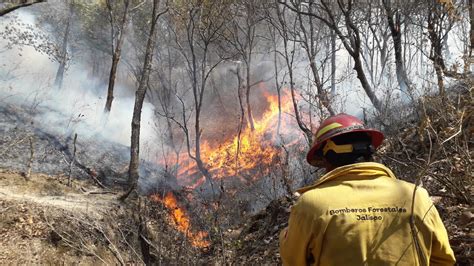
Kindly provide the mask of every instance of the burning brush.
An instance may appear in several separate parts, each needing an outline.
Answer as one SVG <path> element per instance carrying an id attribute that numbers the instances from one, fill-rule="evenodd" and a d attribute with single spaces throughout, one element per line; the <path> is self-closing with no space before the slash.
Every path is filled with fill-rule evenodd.
<path id="1" fill-rule="evenodd" d="M 196 232 L 192 230 L 190 219 L 184 208 L 179 205 L 176 198 L 172 192 L 168 192 L 163 198 L 156 194 L 155 194 L 150 197 L 153 201 L 162 203 L 169 211 L 169 224 L 173 226 L 175 229 L 184 234 L 193 246 L 199 248 L 205 248 L 210 246 L 210 242 L 206 240 L 208 234 L 207 232 L 199 231 Z"/>
<path id="2" fill-rule="evenodd" d="M 275 95 L 264 93 L 267 105 L 261 116 L 253 121 L 254 128 L 244 126 L 238 134 L 228 136 L 217 144 L 213 144 L 208 140 L 203 140 L 201 147 L 201 156 L 206 164 L 207 168 L 213 179 L 232 178 L 244 183 L 254 182 L 268 174 L 277 162 L 282 150 L 279 146 L 284 142 L 286 147 L 297 145 L 303 140 L 303 135 L 298 131 L 298 127 L 292 117 L 284 114 L 293 113 L 293 102 L 289 92 L 282 95 L 280 99 Z M 179 205 L 176 198 L 171 191 L 163 197 L 155 194 L 151 196 L 152 200 L 162 203 L 170 212 L 170 224 L 185 235 L 194 247 L 203 248 L 210 246 L 210 242 L 206 240 L 208 233 L 200 231 L 193 231 L 191 227 L 190 218 L 183 207 Z M 181 186 L 193 190 L 203 185 L 206 181 L 197 166 L 195 161 L 191 159 L 187 153 L 183 151 L 178 157 L 179 167 L 177 173 L 177 179 Z M 158 163 L 164 166 L 166 162 L 174 161 L 172 156 Z"/>
<path id="3" fill-rule="evenodd" d="M 259 119 L 253 120 L 254 128 L 246 127 L 238 134 L 228 136 L 225 140 L 221 141 L 217 144 L 208 140 L 203 140 L 201 147 L 201 156 L 204 160 L 210 173 L 214 179 L 218 179 L 231 177 L 236 178 L 245 183 L 246 182 L 254 181 L 265 175 L 270 171 L 281 151 L 280 145 L 281 145 L 282 136 L 287 136 L 286 147 L 291 146 L 301 143 L 303 136 L 298 130 L 293 117 L 284 114 L 292 113 L 293 108 L 293 104 L 290 93 L 282 94 L 280 102 L 280 109 L 278 96 L 265 93 L 265 98 L 267 102 L 267 107 Z M 204 184 L 205 178 L 200 172 L 195 162 L 190 158 L 185 151 L 179 155 L 179 165 L 177 177 L 182 186 L 194 189 Z M 252 181 L 244 178 L 244 176 L 251 176 Z M 165 161 L 173 161 L 171 157 Z"/>

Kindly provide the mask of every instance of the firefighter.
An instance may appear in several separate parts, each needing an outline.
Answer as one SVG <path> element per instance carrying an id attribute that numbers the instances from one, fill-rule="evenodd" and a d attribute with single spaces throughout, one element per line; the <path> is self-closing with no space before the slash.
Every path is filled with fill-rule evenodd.
<path id="1" fill-rule="evenodd" d="M 379 163 L 371 162 L 372 153 L 382 144 L 384 136 L 380 131 L 368 128 L 356 117 L 345 114 L 338 114 L 322 122 L 314 137 L 313 145 L 307 155 L 307 162 L 313 166 L 326 168 L 327 173 L 313 184 L 297 190 L 301 195 L 291 210 L 288 227 L 280 233 L 280 252 L 283 265 L 453 265 L 455 261 L 453 252 L 449 244 L 447 232 L 437 211 L 426 190 L 413 184 L 397 179 L 390 169 Z"/>

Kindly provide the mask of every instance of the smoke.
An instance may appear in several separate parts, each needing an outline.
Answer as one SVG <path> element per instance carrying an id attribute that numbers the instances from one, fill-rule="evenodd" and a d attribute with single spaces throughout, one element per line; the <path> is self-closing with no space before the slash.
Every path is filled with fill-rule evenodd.
<path id="1" fill-rule="evenodd" d="M 131 125 L 134 103 L 134 96 L 120 96 L 124 95 L 131 95 L 134 88 L 130 88 L 118 81 L 115 87 L 115 97 L 111 111 L 108 115 L 103 113 L 106 97 L 106 85 L 97 88 L 97 79 L 91 76 L 86 66 L 79 62 L 73 61 L 65 74 L 62 88 L 58 90 L 53 85 L 59 63 L 50 61 L 46 55 L 40 53 L 30 46 L 15 46 L 10 49 L 4 49 L 7 45 L 6 40 L 0 39 L 0 105 L 7 104 L 21 106 L 35 113 L 33 121 L 36 126 L 57 135 L 68 135 L 76 133 L 83 138 L 95 138 L 115 142 L 126 146 L 130 146 Z M 145 103 L 142 110 L 141 137 L 142 146 L 147 142 L 153 141 L 155 137 L 153 129 L 153 105 Z M 34 16 L 24 12 L 18 12 L 18 20 L 31 25 L 34 30 L 41 31 L 34 26 Z M 0 32 L 8 21 L 8 16 L 0 24 Z"/>
<path id="2" fill-rule="evenodd" d="M 130 144 L 131 119 L 134 105 L 133 92 L 135 88 L 122 79 L 116 80 L 115 97 L 111 113 L 106 116 L 103 112 L 106 94 L 106 85 L 97 86 L 98 81 L 89 70 L 89 66 L 78 58 L 74 58 L 66 73 L 62 90 L 55 90 L 52 85 L 59 63 L 49 61 L 47 56 L 39 53 L 30 47 L 16 47 L 6 50 L 6 40 L 0 40 L 0 104 L 12 104 L 24 106 L 37 111 L 33 121 L 38 126 L 58 134 L 69 135 L 76 133 L 82 138 L 93 138 L 111 141 L 127 146 Z M 241 117 L 241 108 L 237 95 L 238 88 L 236 70 L 240 67 L 242 73 L 244 69 L 243 63 L 226 61 L 216 68 L 208 82 L 201 117 L 202 140 L 216 146 L 236 133 Z M 336 53 L 337 62 L 336 75 L 336 94 L 333 98 L 333 105 L 336 111 L 361 116 L 362 109 L 374 110 L 353 70 L 353 62 L 345 49 L 338 49 Z M 264 47 L 259 46 L 252 59 L 251 83 L 260 83 L 252 87 L 249 99 L 255 119 L 259 119 L 268 107 L 267 94 L 276 94 L 273 55 Z M 167 157 L 166 153 L 173 150 L 157 131 L 165 132 L 169 128 L 154 116 L 154 107 L 146 102 L 142 110 L 141 137 L 141 157 L 155 162 L 158 157 Z M 315 88 L 307 55 L 301 47 L 296 47 L 294 53 L 294 82 L 300 98 L 298 104 L 308 124 L 307 109 L 316 109 Z M 175 66 L 172 73 L 178 92 L 186 104 L 187 117 L 191 117 L 193 112 L 189 78 L 185 70 Z M 400 93 L 396 89 L 398 85 L 394 74 L 392 61 L 386 66 L 393 69 L 386 76 L 380 77 L 379 72 L 372 73 L 371 78 L 380 82 L 373 86 L 379 98 L 391 98 L 386 95 Z M 278 55 L 279 81 L 283 92 L 289 92 L 288 71 L 283 59 Z M 186 144 L 180 128 L 173 123 L 175 133 L 173 141 L 182 153 Z M 36 31 L 34 16 L 24 12 L 19 12 L 19 20 L 29 24 Z M 330 90 L 329 66 L 321 70 L 324 89 Z M 434 79 L 433 76 L 426 77 L 412 76 L 413 83 L 420 87 Z M 296 140 L 301 136 L 301 130 L 294 124 L 287 133 Z M 330 53 L 329 48 L 322 48 L 315 61 L 322 62 Z M 181 103 L 172 95 L 176 105 L 174 117 L 181 120 Z M 318 126 L 319 114 L 313 111 L 311 119 L 313 129 Z M 293 110 L 283 114 L 283 119 L 294 120 Z M 459 51 L 452 48 L 450 58 L 455 58 Z M 0 32 L 8 21 L 5 19 L 0 22 Z M 283 51 L 283 43 L 278 43 L 277 50 Z M 451 47 L 454 39 L 449 38 L 448 42 Z M 192 118 L 189 126 L 192 137 Z M 247 104 L 243 95 L 243 105 Z M 337 46 L 342 47 L 338 39 Z M 167 51 L 158 51 L 164 55 Z"/>

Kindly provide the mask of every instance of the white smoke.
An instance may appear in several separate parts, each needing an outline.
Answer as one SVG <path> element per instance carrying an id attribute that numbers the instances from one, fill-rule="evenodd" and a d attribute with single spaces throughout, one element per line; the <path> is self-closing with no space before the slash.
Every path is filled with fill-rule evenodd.
<path id="1" fill-rule="evenodd" d="M 115 96 L 111 112 L 107 115 L 103 113 L 106 97 L 106 84 L 101 88 L 95 88 L 97 82 L 87 74 L 86 67 L 79 63 L 73 61 L 65 74 L 62 88 L 58 91 L 53 85 L 58 66 L 57 62 L 50 61 L 47 56 L 38 52 L 34 48 L 26 46 L 6 48 L 6 41 L 0 38 L 0 105 L 11 104 L 30 108 L 34 111 L 38 111 L 34 118 L 35 125 L 57 134 L 70 134 L 77 133 L 79 137 L 92 138 L 99 136 L 104 139 L 130 146 L 131 125 L 134 103 L 134 96 Z M 141 144 L 154 139 L 153 124 L 153 108 L 151 104 L 145 103 L 142 110 L 141 137 Z M 131 95 L 134 88 L 129 88 L 117 81 L 115 88 L 115 95 Z M 34 25 L 34 17 L 26 12 L 18 12 L 18 19 L 23 22 Z M 6 24 L 8 17 L 3 19 L 0 23 L 0 32 Z"/>

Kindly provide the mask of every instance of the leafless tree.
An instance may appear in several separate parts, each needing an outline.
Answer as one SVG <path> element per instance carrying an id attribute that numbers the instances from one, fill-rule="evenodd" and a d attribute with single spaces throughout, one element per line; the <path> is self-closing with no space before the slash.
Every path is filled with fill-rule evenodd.
<path id="1" fill-rule="evenodd" d="M 132 130 L 131 139 L 129 174 L 130 189 L 119 198 L 123 200 L 126 199 L 131 192 L 137 187 L 139 176 L 138 170 L 139 166 L 139 157 L 141 114 L 147 88 L 147 81 L 149 77 L 152 65 L 152 61 L 156 38 L 156 27 L 159 17 L 167 11 L 158 12 L 159 10 L 160 0 L 153 0 L 152 14 L 150 20 L 150 28 L 144 58 L 142 71 L 135 97 L 135 102 L 131 125 Z"/>
<path id="2" fill-rule="evenodd" d="M 280 55 L 278 50 L 278 46 L 280 39 L 277 37 L 280 36 L 279 32 L 273 24 L 273 19 L 269 13 L 267 16 L 268 20 L 269 20 L 267 24 L 271 42 L 273 50 L 272 52 L 273 56 L 274 71 L 274 75 L 275 87 L 277 92 L 278 102 L 278 118 L 277 131 L 277 135 L 280 135 L 281 122 L 282 114 L 281 104 L 282 104 L 281 100 L 282 81 L 280 81 L 280 71 L 279 66 L 281 65 L 280 60 Z"/>
<path id="3" fill-rule="evenodd" d="M 104 112 L 110 112 L 112 104 L 114 97 L 113 95 L 116 76 L 117 68 L 120 60 L 122 47 L 125 35 L 125 25 L 127 24 L 129 9 L 129 0 L 123 0 L 123 11 L 121 19 L 117 22 L 114 13 L 114 8 L 110 0 L 106 0 L 106 4 L 109 14 L 109 20 L 111 32 L 111 36 L 112 64 L 110 70 L 108 87 L 107 92 L 107 97 Z M 115 6 L 119 6 L 118 5 L 115 1 Z"/>
<path id="4" fill-rule="evenodd" d="M 336 91 L 336 50 L 337 52 L 336 39 L 337 37 L 335 33 L 333 31 L 330 36 L 331 44 L 331 97 L 335 97 Z"/>
<path id="5" fill-rule="evenodd" d="M 106 112 L 110 112 L 112 105 L 114 97 L 114 89 L 116 77 L 117 70 L 121 57 L 122 52 L 122 48 L 124 40 L 130 13 L 132 13 L 140 7 L 146 2 L 144 1 L 140 2 L 134 7 L 130 8 L 130 0 L 121 0 L 122 4 L 115 1 L 107 0 L 106 3 L 108 14 L 108 20 L 110 25 L 111 37 L 111 46 L 112 62 L 109 75 L 108 82 L 107 96 L 104 111 Z M 116 13 L 121 5 L 123 5 L 121 15 L 118 19 Z"/>
<path id="6" fill-rule="evenodd" d="M 64 76 L 64 72 L 65 74 L 67 64 L 70 58 L 68 51 L 68 45 L 70 36 L 71 28 L 71 23 L 73 18 L 74 12 L 74 0 L 72 0 L 69 4 L 69 14 L 67 17 L 66 25 L 63 34 L 62 43 L 60 47 L 59 56 L 59 66 L 56 75 L 55 81 L 54 83 L 57 88 L 61 90 L 63 82 Z"/>
<path id="7" fill-rule="evenodd" d="M 220 39 L 220 31 L 223 27 L 226 21 L 222 16 L 225 14 L 226 5 L 211 2 L 207 3 L 190 1 L 174 9 L 172 14 L 176 20 L 176 27 L 174 30 L 175 41 L 179 51 L 184 59 L 187 75 L 189 79 L 192 93 L 192 109 L 194 112 L 194 119 L 192 125 L 194 128 L 194 149 L 192 146 L 192 132 L 189 127 L 190 122 L 186 112 L 187 108 L 182 98 L 178 98 L 182 104 L 182 120 L 173 119 L 183 131 L 185 136 L 188 156 L 195 161 L 200 171 L 211 185 L 213 191 L 212 177 L 205 162 L 202 157 L 201 148 L 201 140 L 203 129 L 201 125 L 201 117 L 203 110 L 204 99 L 207 89 L 207 83 L 214 69 L 223 61 L 223 57 L 211 58 L 211 47 Z"/>
<path id="8" fill-rule="evenodd" d="M 296 12 L 297 15 L 300 33 L 300 43 L 305 51 L 308 58 L 311 71 L 313 78 L 313 82 L 316 87 L 317 91 L 317 97 L 322 106 L 324 106 L 328 111 L 330 115 L 335 115 L 335 112 L 331 106 L 329 97 L 329 93 L 323 88 L 323 82 L 321 78 L 320 71 L 316 61 L 320 48 L 317 44 L 322 42 L 321 34 L 324 29 L 324 25 L 316 25 L 315 22 L 316 22 L 313 16 L 304 16 L 308 18 L 307 22 L 303 16 L 301 12 Z M 306 11 L 313 14 L 313 6 L 309 5 Z M 296 7 L 301 9 L 298 11 L 301 11 L 302 6 L 299 5 Z"/>
<path id="9" fill-rule="evenodd" d="M 361 29 L 362 48 L 361 55 L 371 86 L 376 87 L 380 87 L 384 81 L 390 80 L 389 62 L 390 60 L 390 32 L 384 19 L 383 10 L 379 5 L 369 2 L 368 4 L 360 8 L 359 13 L 361 16 L 360 31 Z"/>
<path id="10" fill-rule="evenodd" d="M 458 78 L 463 75 L 454 70 L 448 68 L 444 58 L 443 51 L 446 45 L 446 40 L 449 33 L 452 29 L 457 19 L 458 8 L 454 2 L 455 1 L 434 1 L 430 3 L 427 16 L 427 34 L 431 44 L 428 58 L 432 61 L 435 71 L 440 95 L 444 97 L 446 93 L 444 81 L 444 76 L 455 78 Z"/>
<path id="11" fill-rule="evenodd" d="M 251 89 L 255 84 L 251 84 L 252 76 L 252 59 L 254 56 L 254 52 L 258 43 L 257 29 L 259 23 L 264 19 L 259 13 L 261 6 L 258 1 L 243 0 L 234 5 L 237 15 L 233 17 L 232 21 L 229 25 L 230 30 L 229 31 L 231 38 L 227 41 L 232 45 L 233 45 L 240 56 L 238 57 L 244 62 L 245 68 L 245 96 L 247 115 L 247 122 L 249 123 L 251 130 L 254 130 L 254 124 L 251 105 L 250 102 L 251 97 L 250 96 Z"/>
<path id="12" fill-rule="evenodd" d="M 150 101 L 155 107 L 155 112 L 159 118 L 165 119 L 165 124 L 161 123 L 162 120 L 157 121 L 157 126 L 161 131 L 159 132 L 163 135 L 162 142 L 162 155 L 165 165 L 165 170 L 172 177 L 176 176 L 180 161 L 180 153 L 183 146 L 183 139 L 179 131 L 176 133 L 175 121 L 181 107 L 180 102 L 176 97 L 180 95 L 179 88 L 180 77 L 176 77 L 178 70 L 182 63 L 181 55 L 177 50 L 175 46 L 172 29 L 169 27 L 163 27 L 159 33 L 163 37 L 157 45 L 157 52 L 155 55 L 157 64 L 153 70 L 153 80 L 151 77 L 148 83 L 149 89 L 147 92 L 147 96 Z M 173 153 L 173 157 L 169 156 L 169 153 Z M 166 22 L 164 22 L 164 25 L 170 25 Z"/>
<path id="13" fill-rule="evenodd" d="M 312 139 L 312 132 L 306 125 L 303 121 L 296 99 L 294 71 L 294 65 L 296 45 L 296 39 L 290 35 L 292 35 L 288 26 L 292 24 L 294 28 L 290 30 L 294 32 L 296 31 L 298 18 L 296 17 L 294 18 L 293 23 L 288 23 L 285 14 L 287 9 L 283 6 L 281 10 L 277 5 L 276 13 L 277 11 L 277 16 L 279 32 L 282 38 L 283 44 L 283 51 L 282 55 L 285 61 L 288 73 L 289 79 L 289 88 L 292 96 L 293 106 L 297 123 L 300 128 L 304 134 L 308 143 L 311 143 Z"/>
<path id="14" fill-rule="evenodd" d="M 469 0 L 468 7 L 469 11 L 470 23 L 470 49 L 469 56 L 471 57 L 473 56 L 474 42 L 474 2 L 473 0 Z"/>
<path id="15" fill-rule="evenodd" d="M 385 9 L 388 26 L 390 30 L 393 42 L 394 47 L 394 51 L 396 70 L 396 74 L 399 85 L 401 91 L 405 93 L 410 92 L 411 90 L 410 82 L 408 78 L 404 60 L 403 61 L 402 40 L 402 20 L 400 12 L 392 7 L 392 2 L 393 1 L 389 0 L 382 1 L 384 9 Z"/>
<path id="16" fill-rule="evenodd" d="M 448 15 L 447 12 L 443 12 L 443 6 L 439 4 L 433 3 L 430 8 L 427 18 L 427 25 L 428 37 L 431 43 L 431 47 L 430 51 L 429 58 L 433 63 L 437 78 L 439 90 L 440 95 L 445 96 L 445 88 L 443 74 L 443 70 L 445 69 L 445 65 L 444 58 L 442 54 L 443 39 L 447 34 L 452 26 L 446 19 Z M 446 25 L 449 28 L 445 28 Z"/>
<path id="17" fill-rule="evenodd" d="M 325 0 L 317 1 L 312 0 L 308 1 L 293 0 L 287 1 L 281 1 L 279 2 L 293 11 L 302 15 L 312 16 L 320 20 L 336 33 L 345 48 L 354 61 L 354 69 L 364 91 L 377 111 L 382 112 L 382 104 L 369 82 L 365 73 L 362 61 L 361 52 L 362 43 L 361 38 L 361 33 L 359 28 L 356 24 L 353 17 L 354 8 L 354 1 L 352 0 L 347 1 L 339 0 L 336 3 Z M 344 30 L 340 27 L 336 12 L 339 12 L 344 22 Z M 302 9 L 301 6 L 312 7 L 310 8 Z"/>

